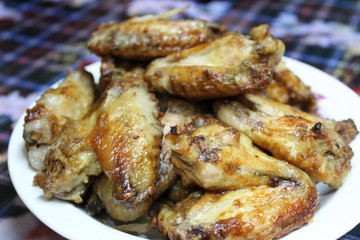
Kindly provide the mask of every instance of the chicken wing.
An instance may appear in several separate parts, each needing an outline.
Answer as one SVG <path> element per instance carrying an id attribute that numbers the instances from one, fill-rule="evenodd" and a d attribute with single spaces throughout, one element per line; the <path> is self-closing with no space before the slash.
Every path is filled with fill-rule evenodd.
<path id="1" fill-rule="evenodd" d="M 156 182 L 158 178 L 159 158 L 161 146 L 162 128 L 158 119 L 159 113 L 156 100 L 153 94 L 150 93 L 143 79 L 143 72 L 140 68 L 127 74 L 119 81 L 113 81 L 109 87 L 113 89 L 104 96 L 111 100 L 104 110 L 99 116 L 93 131 L 92 145 L 99 158 L 102 168 L 105 173 L 109 178 L 116 199 L 130 206 L 135 206 L 154 196 L 156 192 Z"/>
<path id="2" fill-rule="evenodd" d="M 284 44 L 279 40 L 273 38 L 269 33 L 268 25 L 261 25 L 250 30 L 250 37 L 242 35 L 238 33 L 228 33 L 221 37 L 212 41 L 153 61 L 148 67 L 146 73 L 146 78 L 156 90 L 191 99 L 208 99 L 229 96 L 233 96 L 267 86 L 270 82 L 272 77 L 272 69 L 280 60 L 284 52 Z"/>
<path id="3" fill-rule="evenodd" d="M 35 177 L 35 184 L 40 186 L 48 197 L 54 196 L 59 198 L 81 202 L 83 194 L 88 186 L 89 176 L 99 175 L 103 170 L 108 176 L 112 185 L 114 196 L 119 200 L 131 205 L 139 204 L 152 196 L 156 189 L 155 184 L 158 174 L 161 133 L 160 124 L 157 119 L 158 112 L 155 99 L 148 91 L 146 84 L 142 79 L 143 69 L 137 69 L 125 75 L 121 80 L 113 81 L 95 104 L 91 112 L 81 120 L 73 122 L 66 127 L 56 141 L 51 147 L 45 158 L 46 170 Z"/>
<path id="4" fill-rule="evenodd" d="M 172 132 L 166 136 L 166 142 L 176 155 L 176 161 L 172 160 L 182 179 L 187 184 L 194 183 L 206 189 L 217 190 L 217 192 L 205 191 L 198 191 L 171 207 L 165 204 L 160 207 L 158 213 L 153 217 L 153 221 L 161 233 L 168 234 L 170 239 L 271 239 L 280 237 L 293 230 L 300 227 L 311 219 L 318 205 L 318 195 L 315 185 L 306 173 L 288 163 L 272 158 L 253 146 L 249 138 L 230 127 L 225 126 L 214 119 L 197 117 L 193 122 L 186 125 L 184 132 Z"/>
<path id="5" fill-rule="evenodd" d="M 132 221 L 142 216 L 148 212 L 155 199 L 157 199 L 175 180 L 176 176 L 173 170 L 173 166 L 170 161 L 171 155 L 171 150 L 164 144 L 162 144 L 162 148 L 159 157 L 158 177 L 155 184 L 156 190 L 153 196 L 138 204 L 135 208 L 114 199 L 113 195 L 113 190 L 107 176 L 105 175 L 100 178 L 94 185 L 94 189 L 104 206 L 109 215 L 118 220 L 125 222 Z M 167 104 L 167 111 L 160 119 L 161 123 L 163 126 L 163 132 L 167 134 L 170 130 L 170 126 L 178 125 L 181 126 L 191 120 L 190 116 L 194 115 L 197 111 L 195 106 L 185 101 L 174 99 Z"/>
<path id="6" fill-rule="evenodd" d="M 268 87 L 261 91 L 265 96 L 269 97 L 274 100 L 282 103 L 291 105 L 301 109 L 302 110 L 308 112 L 314 112 L 316 108 L 316 102 L 315 95 L 311 91 L 310 87 L 304 84 L 291 70 L 287 68 L 284 62 L 281 62 L 275 67 L 273 79 L 268 86 Z"/>
<path id="7" fill-rule="evenodd" d="M 358 133 L 358 131 L 354 122 L 352 119 L 337 121 L 320 117 L 318 115 L 305 112 L 298 109 L 285 104 L 278 103 L 267 99 L 260 96 L 256 96 L 255 94 L 247 94 L 244 98 L 240 98 L 248 104 L 253 105 L 252 103 L 256 103 L 256 107 L 259 111 L 267 113 L 271 115 L 282 116 L 288 115 L 291 116 L 299 116 L 305 119 L 309 120 L 313 122 L 319 122 L 327 128 L 331 129 L 338 133 L 347 145 L 355 138 Z M 245 99 L 250 99 L 250 101 L 246 101 Z"/>
<path id="8" fill-rule="evenodd" d="M 128 59 L 152 59 L 158 57 L 165 56 L 171 53 L 203 43 L 215 37 L 218 32 L 222 32 L 227 29 L 224 25 L 212 23 L 200 20 L 169 20 L 176 14 L 186 9 L 175 9 L 173 10 L 156 16 L 150 15 L 139 17 L 133 17 L 126 21 L 119 23 L 109 23 L 101 25 L 91 36 L 88 42 L 88 48 L 98 55 L 103 56 L 110 55 Z"/>
<path id="9" fill-rule="evenodd" d="M 99 175 L 102 171 L 96 154 L 91 146 L 90 135 L 96 123 L 99 112 L 93 109 L 91 112 L 82 119 L 77 121 L 71 121 L 54 141 L 45 156 L 44 164 L 46 168 L 42 171 L 37 173 L 34 179 L 34 184 L 42 188 L 46 197 L 48 198 L 55 197 L 61 199 L 70 200 L 80 204 L 82 201 L 82 196 L 87 189 L 90 181 L 90 177 Z"/>
<path id="10" fill-rule="evenodd" d="M 342 136 L 338 133 L 334 127 L 337 123 L 334 121 L 321 119 L 320 117 L 305 113 L 298 109 L 252 94 L 246 94 L 237 101 L 219 101 L 214 104 L 214 110 L 217 117 L 223 122 L 235 128 L 249 136 L 255 144 L 269 152 L 275 157 L 279 159 L 284 160 L 306 171 L 313 179 L 324 182 L 333 188 L 339 188 L 342 184 L 343 180 L 350 170 L 350 160 L 353 155 L 352 150 Z"/>
<path id="11" fill-rule="evenodd" d="M 232 127 L 228 127 L 217 120 L 213 118 L 198 116 L 185 126 L 184 131 L 180 133 L 173 131 L 166 135 L 166 145 L 172 150 L 174 155 L 171 159 L 176 171 L 182 178 L 182 183 L 186 186 L 197 185 L 205 189 L 215 191 L 224 191 L 240 189 L 240 188 L 270 184 L 278 178 L 294 181 L 300 178 L 307 178 L 306 174 L 295 167 L 285 162 L 270 157 L 257 148 L 252 145 L 252 141 L 244 134 L 240 133 Z"/>
<path id="12" fill-rule="evenodd" d="M 84 70 L 80 69 L 68 74 L 66 78 L 60 82 L 57 88 L 52 88 L 45 91 L 37 101 L 35 106 L 27 110 L 26 112 L 23 136 L 25 140 L 28 153 L 28 159 L 32 167 L 37 170 L 43 170 L 44 166 L 43 162 L 47 151 L 57 135 L 62 131 L 64 127 L 69 121 L 81 119 L 90 109 L 96 98 L 95 86 L 92 75 Z"/>

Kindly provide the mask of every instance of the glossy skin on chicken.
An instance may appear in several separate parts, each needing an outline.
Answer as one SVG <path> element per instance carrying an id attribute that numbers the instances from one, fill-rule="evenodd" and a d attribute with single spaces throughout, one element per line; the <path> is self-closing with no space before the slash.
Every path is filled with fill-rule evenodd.
<path id="1" fill-rule="evenodd" d="M 166 136 L 167 145 L 177 154 L 178 158 L 172 161 L 185 184 L 196 184 L 208 190 L 217 190 L 216 192 L 208 191 L 193 192 L 188 198 L 177 203 L 172 207 L 163 204 L 153 219 L 160 232 L 168 235 L 170 239 L 271 239 L 280 237 L 293 230 L 300 227 L 311 219 L 316 209 L 318 202 L 318 195 L 315 185 L 306 173 L 287 163 L 268 156 L 252 145 L 251 140 L 244 135 L 214 119 L 197 117 L 193 122 L 188 124 L 183 132 L 172 132 Z"/>
<path id="2" fill-rule="evenodd" d="M 136 205 L 151 197 L 156 190 L 156 182 L 158 175 L 161 133 L 160 123 L 157 119 L 158 112 L 155 99 L 148 91 L 147 86 L 142 79 L 143 69 L 136 69 L 117 81 L 112 81 L 101 97 L 95 104 L 91 112 L 82 119 L 68 124 L 60 136 L 51 147 L 45 158 L 46 170 L 35 177 L 35 183 L 43 189 L 47 197 L 55 196 L 59 198 L 78 202 L 82 202 L 82 194 L 86 191 L 90 176 L 97 176 L 103 171 L 108 175 L 113 189 L 114 195 L 118 200 L 130 205 Z"/>
<path id="3" fill-rule="evenodd" d="M 327 128 L 331 129 L 338 133 L 345 143 L 348 144 L 358 135 L 358 131 L 354 122 L 352 119 L 337 121 L 330 119 L 322 118 L 315 114 L 305 112 L 289 105 L 275 102 L 262 97 L 255 94 L 248 94 L 239 99 L 245 100 L 246 104 L 250 104 L 249 107 L 251 106 L 254 107 L 256 103 L 256 108 L 260 111 L 269 114 L 279 116 L 283 116 L 287 115 L 292 116 L 299 116 L 310 121 L 315 122 L 319 122 Z M 247 102 L 245 99 L 251 100 Z"/>
<path id="4" fill-rule="evenodd" d="M 126 21 L 118 23 L 109 23 L 101 25 L 91 36 L 88 42 L 88 48 L 98 55 L 103 56 L 111 55 L 127 59 L 151 59 L 164 56 L 180 50 L 188 48 L 206 42 L 215 37 L 218 32 L 222 32 L 226 30 L 226 26 L 199 20 L 169 20 L 175 15 L 185 9 L 176 9 L 160 15 L 149 15 L 141 17 L 133 17 Z"/>
<path id="5" fill-rule="evenodd" d="M 125 222 L 132 221 L 146 214 L 153 203 L 170 185 L 174 183 L 176 176 L 173 170 L 173 166 L 170 161 L 171 155 L 171 151 L 163 141 L 161 152 L 159 156 L 159 160 L 160 162 L 158 172 L 158 178 L 156 182 L 156 191 L 153 197 L 150 198 L 137 205 L 135 208 L 116 200 L 113 196 L 114 196 L 112 188 L 108 178 L 106 175 L 99 178 L 94 185 L 94 190 L 100 199 L 109 215 L 118 220 Z M 191 121 L 191 116 L 194 116 L 197 111 L 195 106 L 183 100 L 173 99 L 167 105 L 167 109 L 163 116 L 161 116 L 160 120 L 163 127 L 163 133 L 165 134 L 169 132 L 171 126 L 177 125 L 180 127 Z"/>
<path id="6" fill-rule="evenodd" d="M 280 60 L 284 52 L 284 44 L 271 36 L 267 25 L 261 25 L 250 30 L 250 37 L 242 35 L 238 33 L 229 33 L 208 43 L 202 44 L 162 58 L 154 60 L 148 67 L 146 73 L 146 78 L 157 91 L 164 93 L 164 92 L 191 99 L 207 99 L 237 95 L 241 93 L 248 92 L 267 86 L 270 83 L 272 75 L 272 69 Z"/>
<path id="7" fill-rule="evenodd" d="M 185 186 L 197 185 L 207 190 L 220 191 L 236 190 L 240 188 L 270 184 L 276 178 L 289 179 L 293 181 L 297 181 L 296 179 L 303 178 L 307 179 L 306 173 L 287 163 L 270 157 L 254 146 L 252 145 L 252 141 L 244 134 L 240 133 L 232 127 L 228 127 L 213 118 L 196 117 L 190 123 L 185 126 L 185 130 L 180 133 L 172 132 L 166 135 L 166 145 L 169 146 L 175 156 L 171 160 L 174 165 L 176 172 L 180 175 Z"/>
<path id="8" fill-rule="evenodd" d="M 120 201 L 117 201 L 114 197 L 112 186 L 107 176 L 103 175 L 96 181 L 93 188 L 95 192 L 101 201 L 107 213 L 112 217 L 123 222 L 127 222 L 135 220 L 149 213 L 150 208 L 154 202 L 175 180 L 176 175 L 174 173 L 172 164 L 170 162 L 170 156 L 162 155 L 164 156 L 160 156 L 160 162 L 158 178 L 156 182 L 156 191 L 153 197 L 139 203 L 136 207 L 132 207 L 127 204 Z"/>
<path id="9" fill-rule="evenodd" d="M 106 211 L 112 218 L 125 222 L 133 221 L 147 213 L 152 203 L 152 199 L 149 199 L 143 202 L 134 208 L 130 208 L 124 205 L 120 202 L 117 202 L 113 195 L 112 187 L 107 176 L 103 174 L 94 184 L 94 190 L 97 195 L 101 201 Z"/>
<path id="10" fill-rule="evenodd" d="M 159 111 L 157 105 L 157 101 L 152 93 L 150 93 L 145 82 L 143 80 L 143 72 L 140 68 L 126 74 L 121 80 L 112 82 L 109 87 L 113 91 L 107 91 L 106 98 L 113 99 L 99 116 L 95 127 L 92 133 L 92 145 L 98 157 L 103 170 L 108 177 L 112 186 L 114 197 L 119 201 L 130 206 L 135 206 L 140 204 L 153 196 L 156 192 L 156 182 L 158 178 L 159 158 L 161 147 L 162 128 L 159 119 Z M 111 85 L 118 86 L 114 89 Z"/>
<path id="11" fill-rule="evenodd" d="M 343 180 L 350 170 L 350 160 L 353 156 L 353 152 L 342 136 L 334 129 L 328 126 L 327 120 L 302 112 L 298 109 L 255 95 L 247 94 L 238 101 L 219 101 L 214 104 L 214 110 L 217 118 L 249 136 L 254 143 L 269 152 L 275 157 L 279 159 L 284 160 L 306 171 L 314 180 L 323 182 L 334 188 L 339 188 L 342 184 Z"/>
<path id="12" fill-rule="evenodd" d="M 69 73 L 65 79 L 59 83 L 58 87 L 56 88 L 49 89 L 42 94 L 40 98 L 36 101 L 36 105 L 26 111 L 24 130 L 23 136 L 25 140 L 28 153 L 28 158 L 32 167 L 37 170 L 43 170 L 44 166 L 43 162 L 47 151 L 54 140 L 56 136 L 58 136 L 68 122 L 81 119 L 90 109 L 95 100 L 96 96 L 95 86 L 92 75 L 84 70 L 76 70 L 75 72 Z"/>

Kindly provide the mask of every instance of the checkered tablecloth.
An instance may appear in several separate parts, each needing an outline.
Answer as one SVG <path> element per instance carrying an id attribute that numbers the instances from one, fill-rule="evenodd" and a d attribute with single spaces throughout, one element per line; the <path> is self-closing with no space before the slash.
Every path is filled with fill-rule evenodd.
<path id="1" fill-rule="evenodd" d="M 252 26 L 262 23 L 269 23 L 272 34 L 284 41 L 286 45 L 286 55 L 314 66 L 334 76 L 360 94 L 360 0 L 319 0 L 309 1 L 301 0 L 287 1 L 253 0 L 235 1 L 155 1 L 131 1 L 67 0 L 37 1 L 3 0 L 0 4 L 0 239 L 62 239 L 62 237 L 54 233 L 33 216 L 22 203 L 11 184 L 7 168 L 7 148 L 13 125 L 28 105 L 45 89 L 64 76 L 65 72 L 98 60 L 99 59 L 86 50 L 86 40 L 98 25 L 105 22 L 122 20 L 132 15 L 163 12 L 174 7 L 191 6 L 184 17 L 201 18 L 212 21 L 219 21 L 228 25 L 230 29 L 247 33 Z M 360 225 L 340 239 L 360 239 Z"/>

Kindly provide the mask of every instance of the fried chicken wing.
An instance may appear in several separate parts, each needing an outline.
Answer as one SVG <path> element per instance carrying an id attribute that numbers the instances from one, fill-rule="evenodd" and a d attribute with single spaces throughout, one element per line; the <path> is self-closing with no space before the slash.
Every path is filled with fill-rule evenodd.
<path id="1" fill-rule="evenodd" d="M 336 122 L 331 120 L 324 120 L 317 116 L 305 113 L 298 109 L 252 94 L 246 94 L 237 101 L 219 101 L 214 104 L 214 110 L 217 117 L 223 122 L 235 128 L 249 136 L 255 144 L 269 152 L 275 157 L 279 159 L 284 160 L 306 171 L 313 179 L 326 183 L 333 188 L 339 188 L 342 184 L 343 180 L 350 170 L 350 160 L 354 153 L 345 140 L 336 130 Z"/>
<path id="2" fill-rule="evenodd" d="M 308 112 L 314 112 L 316 108 L 316 102 L 315 95 L 311 92 L 311 88 L 303 83 L 291 70 L 287 68 L 285 62 L 281 62 L 275 67 L 273 79 L 268 86 L 268 87 L 261 91 L 264 95 L 269 97 L 274 100 L 282 103 L 291 105 L 301 109 L 302 110 Z"/>
<path id="3" fill-rule="evenodd" d="M 34 184 L 42 188 L 46 197 L 48 198 L 55 197 L 61 199 L 70 200 L 80 204 L 82 201 L 82 196 L 88 188 L 91 176 L 98 176 L 102 171 L 97 156 L 92 147 L 91 142 L 89 137 L 96 123 L 98 111 L 91 111 L 91 112 L 81 120 L 70 122 L 55 140 L 46 154 L 44 162 L 45 170 L 37 173 L 34 179 Z"/>
<path id="4" fill-rule="evenodd" d="M 43 170 L 44 166 L 43 162 L 47 151 L 57 135 L 62 131 L 64 127 L 69 121 L 81 119 L 90 109 L 95 100 L 96 95 L 95 86 L 92 75 L 84 70 L 80 69 L 68 74 L 66 78 L 60 82 L 57 88 L 52 88 L 45 91 L 37 101 L 35 106 L 27 110 L 26 112 L 23 136 L 25 140 L 28 153 L 28 159 L 32 167 L 37 170 Z"/>
<path id="5" fill-rule="evenodd" d="M 158 177 L 156 181 L 156 191 L 152 197 L 138 204 L 135 208 L 116 200 L 113 196 L 113 190 L 107 176 L 106 175 L 100 178 L 94 185 L 94 190 L 99 197 L 109 215 L 118 220 L 125 222 L 132 221 L 142 216 L 148 212 L 155 199 L 157 199 L 175 180 L 176 176 L 173 170 L 173 166 L 170 161 L 171 155 L 171 150 L 162 142 L 162 148 L 159 157 Z M 197 110 L 195 106 L 185 101 L 174 99 L 167 104 L 167 111 L 160 119 L 163 129 L 164 134 L 169 132 L 171 126 L 177 125 L 181 126 L 191 120 L 191 116 L 195 114 Z"/>
<path id="6" fill-rule="evenodd" d="M 272 74 L 272 69 L 280 60 L 284 52 L 284 44 L 271 36 L 267 25 L 261 25 L 250 30 L 250 37 L 242 35 L 238 33 L 229 33 L 208 43 L 202 44 L 162 58 L 154 60 L 148 67 L 146 73 L 146 78 L 156 90 L 191 99 L 208 99 L 229 96 L 233 96 L 267 86 L 271 80 Z"/>
<path id="7" fill-rule="evenodd" d="M 156 182 L 158 178 L 159 158 L 161 145 L 162 129 L 158 119 L 159 113 L 156 100 L 153 94 L 150 93 L 143 79 L 143 71 L 139 69 L 129 73 L 119 81 L 115 81 L 111 83 L 115 87 L 109 86 L 113 90 L 108 92 L 105 96 L 110 99 L 114 98 L 114 101 L 110 101 L 104 112 L 100 114 L 96 125 L 93 132 L 92 144 L 99 158 L 103 170 L 110 180 L 115 198 L 131 206 L 135 206 L 145 201 L 151 197 L 156 193 Z"/>
<path id="8" fill-rule="evenodd" d="M 220 191 L 234 190 L 246 187 L 256 186 L 270 184 L 277 178 L 286 179 L 294 181 L 300 178 L 307 178 L 306 174 L 295 167 L 285 162 L 270 157 L 257 148 L 252 145 L 252 141 L 244 134 L 239 133 L 238 131 L 231 127 L 226 126 L 214 118 L 206 118 L 198 116 L 185 126 L 185 130 L 180 133 L 173 131 L 166 135 L 166 145 L 172 150 L 174 155 L 171 159 L 176 171 L 182 178 L 182 183 L 186 186 L 190 186 L 195 184 L 207 190 Z"/>
<path id="9" fill-rule="evenodd" d="M 314 114 L 308 113 L 295 108 L 288 105 L 275 102 L 254 94 L 248 94 L 243 98 L 239 98 L 246 102 L 246 104 L 251 104 L 248 106 L 255 105 L 252 103 L 256 103 L 256 107 L 259 111 L 264 112 L 268 114 L 279 116 L 283 116 L 287 115 L 292 116 L 299 116 L 310 121 L 314 122 L 318 122 L 325 126 L 325 127 L 333 130 L 340 135 L 346 144 L 348 144 L 355 138 L 358 133 L 358 131 L 354 122 L 352 119 L 337 121 L 320 117 Z M 246 101 L 245 99 L 250 99 L 250 101 Z"/>
<path id="10" fill-rule="evenodd" d="M 174 15 L 186 9 L 176 9 L 159 15 L 150 15 L 139 17 L 133 17 L 126 21 L 119 23 L 109 23 L 101 25 L 91 36 L 88 42 L 88 48 L 98 55 L 103 56 L 109 55 L 116 56 L 128 59 L 151 59 L 164 56 L 180 50 L 184 49 L 206 42 L 214 37 L 217 32 L 222 32 L 227 29 L 224 25 L 212 23 L 200 20 L 170 20 Z"/>
<path id="11" fill-rule="evenodd" d="M 143 69 L 137 69 L 124 76 L 121 80 L 111 82 L 107 89 L 96 103 L 91 112 L 81 120 L 73 122 L 67 126 L 56 141 L 51 147 L 45 158 L 46 170 L 35 177 L 35 183 L 40 186 L 48 197 L 54 196 L 62 199 L 73 200 L 78 203 L 82 201 L 81 195 L 85 192 L 89 181 L 89 176 L 95 176 L 104 171 L 110 179 L 115 197 L 119 200 L 131 205 L 136 205 L 151 197 L 156 190 L 155 184 L 158 177 L 161 131 L 160 124 L 157 118 L 158 111 L 154 97 L 148 91 L 146 84 L 142 79 Z"/>
<path id="12" fill-rule="evenodd" d="M 160 232 L 168 235 L 170 239 L 276 239 L 302 226 L 311 219 L 318 203 L 316 188 L 312 187 L 303 187 L 294 182 L 285 180 L 276 187 L 263 186 L 253 187 L 222 193 L 208 192 L 194 192 L 187 198 L 179 202 L 173 207 L 162 205 L 158 213 L 153 219 L 154 224 L 158 227 Z"/>
<path id="13" fill-rule="evenodd" d="M 166 137 L 166 142 L 178 158 L 171 159 L 181 177 L 183 182 L 196 184 L 208 190 L 217 190 L 216 192 L 208 191 L 198 191 L 191 194 L 185 199 L 177 203 L 172 207 L 165 204 L 161 205 L 158 212 L 153 218 L 153 223 L 158 227 L 160 232 L 168 235 L 170 239 L 271 239 L 280 237 L 293 230 L 300 227 L 311 219 L 316 209 L 318 202 L 318 194 L 314 184 L 308 175 L 299 169 L 287 163 L 268 156 L 252 145 L 250 139 L 244 135 L 212 118 L 197 117 L 194 121 L 186 125 L 183 132 L 171 132 Z"/>

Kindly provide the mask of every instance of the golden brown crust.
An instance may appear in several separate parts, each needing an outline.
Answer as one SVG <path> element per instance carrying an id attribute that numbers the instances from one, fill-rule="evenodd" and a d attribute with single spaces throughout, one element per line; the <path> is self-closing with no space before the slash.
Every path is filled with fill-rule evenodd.
<path id="1" fill-rule="evenodd" d="M 37 101 L 35 106 L 26 110 L 24 129 L 24 139 L 29 144 L 49 144 L 53 138 L 60 133 L 67 122 L 71 120 L 76 120 L 82 118 L 90 109 L 96 97 L 95 86 L 91 74 L 83 70 L 76 70 L 68 75 L 59 85 L 57 88 L 52 88 L 45 91 Z M 35 129 L 29 126 L 35 121 L 44 121 L 41 125 L 41 129 Z"/>
<path id="2" fill-rule="evenodd" d="M 342 184 L 343 180 L 350 170 L 350 160 L 353 156 L 353 152 L 346 141 L 336 130 L 337 125 L 335 121 L 323 119 L 319 117 L 305 113 L 300 110 L 256 95 L 248 94 L 238 99 L 241 101 L 220 101 L 216 103 L 214 108 L 216 116 L 222 121 L 230 125 L 249 136 L 255 144 L 268 151 L 275 157 L 286 161 L 304 170 L 314 179 L 325 183 L 334 188 L 339 188 Z"/>
<path id="3" fill-rule="evenodd" d="M 141 70 L 137 73 L 131 72 L 124 76 L 122 80 L 111 83 L 106 93 L 108 98 L 118 95 L 114 101 L 110 101 L 102 113 L 98 117 L 96 125 L 92 133 L 92 146 L 97 154 L 103 170 L 109 178 L 112 185 L 114 196 L 117 200 L 122 201 L 130 205 L 137 205 L 148 199 L 156 193 L 156 181 L 158 177 L 159 159 L 162 132 L 160 123 L 158 119 L 159 111 L 157 107 L 157 102 L 153 95 L 149 92 L 145 83 L 142 79 Z"/>
<path id="4" fill-rule="evenodd" d="M 244 135 L 212 118 L 197 116 L 192 122 L 187 124 L 181 132 L 174 131 L 166 135 L 166 143 L 178 157 L 171 159 L 184 184 L 196 184 L 208 190 L 216 190 L 216 192 L 208 191 L 204 192 L 200 191 L 192 193 L 185 199 L 177 203 L 172 207 L 164 204 L 160 206 L 159 212 L 154 216 L 153 221 L 161 233 L 167 233 L 170 239 L 272 239 L 280 237 L 289 232 L 300 227 L 310 220 L 314 214 L 318 203 L 318 195 L 315 185 L 306 173 L 288 163 L 272 158 L 251 145 L 251 141 Z"/>
<path id="5" fill-rule="evenodd" d="M 90 109 L 96 98 L 96 89 L 92 75 L 84 70 L 79 69 L 68 74 L 64 80 L 60 82 L 58 87 L 49 89 L 43 93 L 37 101 L 35 106 L 26 110 L 23 136 L 27 147 L 29 161 L 34 169 L 39 170 L 43 170 L 44 166 L 43 162 L 47 151 L 49 147 L 64 128 L 66 124 L 72 121 L 81 119 Z"/>
<path id="6" fill-rule="evenodd" d="M 263 186 L 232 191 L 220 194 L 211 192 L 202 193 L 200 192 L 194 192 L 187 198 L 179 202 L 172 208 L 166 205 L 162 205 L 159 212 L 153 219 L 154 224 L 158 227 L 160 232 L 168 235 L 170 239 L 192 240 L 193 239 L 277 239 L 309 222 L 313 216 L 318 203 L 318 194 L 315 187 L 310 187 L 307 191 L 303 191 L 293 183 L 289 182 L 285 182 L 277 187 L 271 188 Z"/>
<path id="7" fill-rule="evenodd" d="M 282 42 L 273 38 L 266 30 L 268 25 L 261 25 L 253 32 L 266 32 L 262 38 L 252 39 L 250 37 L 235 33 L 229 33 L 208 43 L 196 46 L 154 61 L 148 67 L 146 73 L 146 78 L 156 90 L 191 99 L 207 99 L 238 95 L 238 94 L 255 90 L 267 86 L 271 80 L 272 76 L 272 69 L 280 60 L 284 51 L 284 46 Z M 268 42 L 272 43 L 272 48 L 264 50 L 262 47 L 264 42 Z"/>
<path id="8" fill-rule="evenodd" d="M 287 163 L 270 157 L 254 146 L 249 138 L 245 135 L 240 133 L 232 127 L 228 127 L 212 117 L 197 116 L 189 123 L 185 125 L 185 129 L 181 132 L 173 131 L 167 134 L 165 138 L 165 143 L 173 152 L 173 156 L 171 160 L 174 165 L 176 172 L 182 177 L 182 183 L 186 186 L 190 186 L 195 184 L 207 190 L 218 191 L 223 191 L 234 190 L 246 187 L 265 185 L 273 185 L 274 179 L 285 179 L 296 182 L 301 178 L 308 179 L 307 175 L 295 167 Z"/>
<path id="9" fill-rule="evenodd" d="M 59 198 L 80 202 L 89 182 L 89 176 L 97 176 L 103 171 L 109 176 L 115 197 L 129 205 L 137 205 L 149 199 L 156 191 L 156 182 L 158 178 L 159 159 L 161 138 L 161 128 L 160 123 L 157 119 L 159 113 L 154 96 L 148 91 L 147 86 L 142 78 L 144 70 L 137 69 L 124 75 L 121 81 L 112 81 L 87 116 L 80 120 L 67 125 L 63 132 L 51 147 L 45 159 L 46 171 L 36 174 L 35 183 L 40 186 L 48 197 L 54 196 Z"/>
<path id="10" fill-rule="evenodd" d="M 216 32 L 225 31 L 226 27 L 223 25 L 211 23 L 200 20 L 170 20 L 172 15 L 165 17 L 147 15 L 149 16 L 136 17 L 120 23 L 110 23 L 102 25 L 93 33 L 88 42 L 88 48 L 98 55 L 103 56 L 109 55 L 116 56 L 128 59 L 151 59 L 164 56 L 180 50 L 188 48 L 206 42 L 215 36 Z"/>

